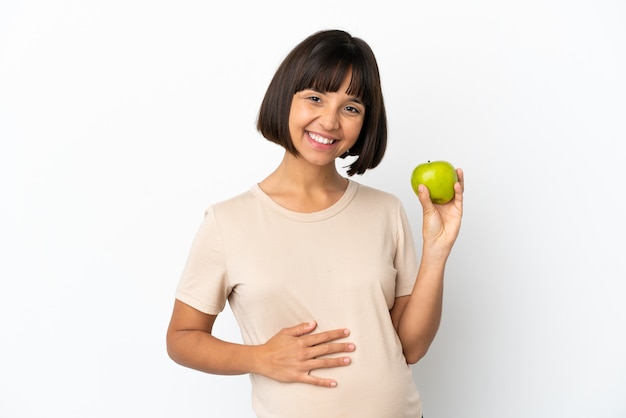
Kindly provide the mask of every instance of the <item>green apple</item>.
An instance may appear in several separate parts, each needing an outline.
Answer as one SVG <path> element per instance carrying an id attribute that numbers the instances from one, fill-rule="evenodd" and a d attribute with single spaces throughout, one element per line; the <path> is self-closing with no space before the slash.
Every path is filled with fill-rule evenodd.
<path id="1" fill-rule="evenodd" d="M 450 163 L 446 161 L 429 161 L 415 167 L 412 173 L 411 180 L 411 184 L 414 191 L 417 195 L 419 184 L 423 184 L 428 188 L 432 202 L 438 204 L 444 204 L 452 200 L 455 194 L 454 185 L 458 180 L 455 167 Z"/>

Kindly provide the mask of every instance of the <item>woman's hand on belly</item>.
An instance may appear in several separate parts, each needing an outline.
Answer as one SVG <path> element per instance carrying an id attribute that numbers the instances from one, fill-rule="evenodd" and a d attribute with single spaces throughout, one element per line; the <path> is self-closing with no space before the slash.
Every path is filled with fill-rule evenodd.
<path id="1" fill-rule="evenodd" d="M 256 364 L 253 372 L 263 375 L 277 381 L 287 383 L 297 382 L 332 388 L 338 384 L 334 379 L 316 377 L 310 373 L 316 369 L 344 367 L 351 363 L 351 358 L 347 356 L 327 357 L 334 354 L 351 352 L 355 350 L 355 344 L 347 342 L 334 342 L 340 339 L 346 338 L 351 333 L 346 329 L 340 329 L 311 334 L 318 325 L 314 322 L 304 323 L 288 328 L 283 329 L 264 344 L 257 346 Z"/>

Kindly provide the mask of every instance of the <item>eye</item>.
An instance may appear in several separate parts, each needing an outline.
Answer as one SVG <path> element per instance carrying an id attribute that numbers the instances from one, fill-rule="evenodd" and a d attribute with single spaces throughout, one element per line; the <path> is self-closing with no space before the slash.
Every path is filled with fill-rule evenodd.
<path id="1" fill-rule="evenodd" d="M 352 106 L 346 106 L 346 110 L 351 113 L 360 114 L 361 112 L 361 110 L 356 107 Z"/>
<path id="2" fill-rule="evenodd" d="M 316 103 L 321 101 L 321 97 L 320 99 L 319 97 L 314 95 L 311 95 L 306 98 L 311 101 L 316 102 Z"/>

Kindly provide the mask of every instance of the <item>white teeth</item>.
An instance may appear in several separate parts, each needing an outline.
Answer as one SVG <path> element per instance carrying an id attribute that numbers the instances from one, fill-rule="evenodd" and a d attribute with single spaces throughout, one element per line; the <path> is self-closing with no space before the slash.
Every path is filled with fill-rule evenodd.
<path id="1" fill-rule="evenodd" d="M 335 140 L 323 137 L 309 132 L 309 136 L 315 141 L 319 143 L 329 145 L 335 142 Z"/>

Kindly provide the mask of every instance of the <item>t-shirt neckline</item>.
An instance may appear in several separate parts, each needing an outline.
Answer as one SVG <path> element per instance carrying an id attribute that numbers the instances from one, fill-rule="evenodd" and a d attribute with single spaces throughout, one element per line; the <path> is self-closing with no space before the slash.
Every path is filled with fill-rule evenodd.
<path id="1" fill-rule="evenodd" d="M 262 190 L 258 183 L 252 186 L 251 191 L 264 205 L 280 215 L 286 218 L 302 222 L 313 222 L 323 220 L 334 216 L 347 207 L 354 197 L 358 189 L 358 183 L 348 179 L 348 184 L 346 189 L 340 199 L 330 206 L 322 210 L 314 212 L 299 212 L 288 209 L 280 205 L 276 202 L 267 194 Z"/>

